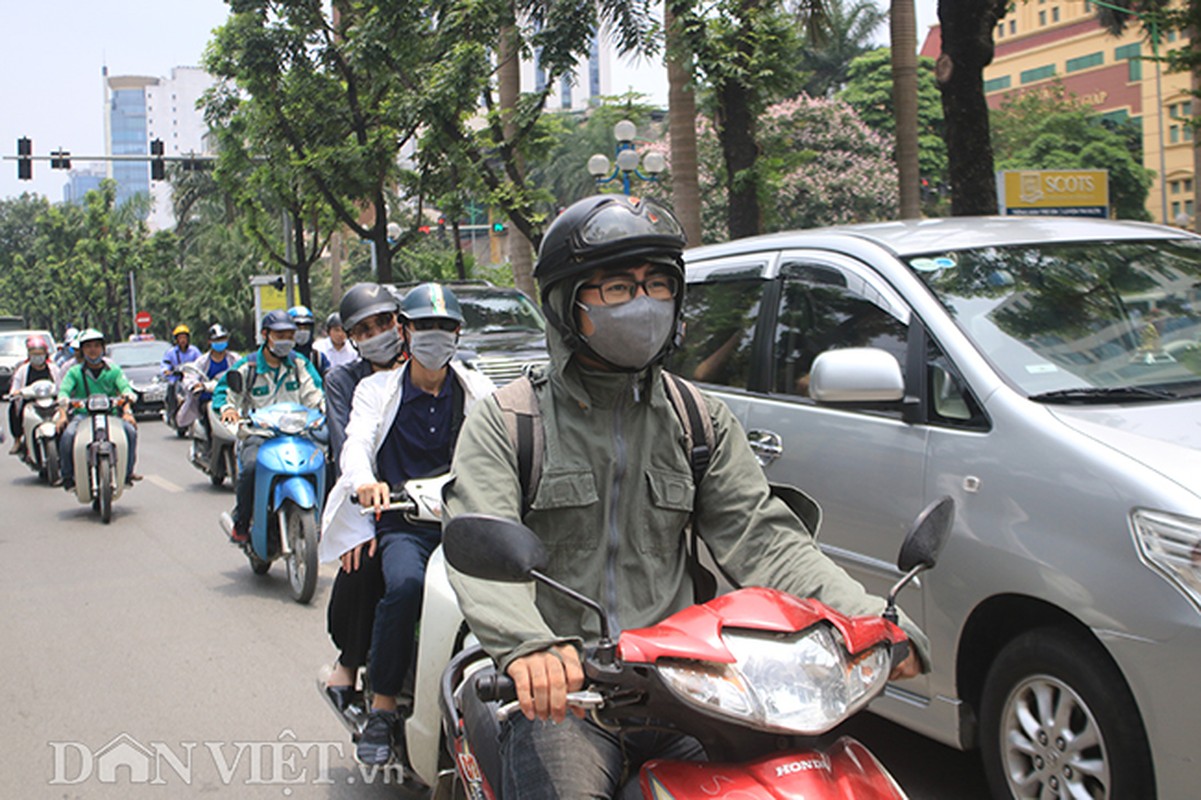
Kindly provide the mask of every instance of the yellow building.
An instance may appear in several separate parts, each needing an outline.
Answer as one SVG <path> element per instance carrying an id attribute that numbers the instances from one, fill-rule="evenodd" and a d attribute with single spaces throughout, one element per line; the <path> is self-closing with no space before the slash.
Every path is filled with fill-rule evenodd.
<path id="1" fill-rule="evenodd" d="M 1141 128 L 1143 139 L 1143 164 L 1157 175 L 1147 200 L 1147 209 L 1156 222 L 1178 223 L 1194 215 L 1194 170 L 1193 133 L 1187 122 L 1193 116 L 1189 74 L 1169 73 L 1152 60 L 1152 48 L 1138 19 L 1132 17 L 1124 35 L 1114 38 L 1096 20 L 1098 5 L 1088 0 L 1025 0 L 1016 4 L 994 29 L 995 54 L 993 62 L 985 71 L 985 91 L 990 107 L 996 108 L 1012 92 L 1036 90 L 1057 81 L 1101 115 L 1134 120 Z M 936 59 L 941 51 L 940 28 L 934 26 L 923 45 L 922 54 Z M 1187 40 L 1174 32 L 1161 33 L 1160 55 L 1187 45 Z"/>

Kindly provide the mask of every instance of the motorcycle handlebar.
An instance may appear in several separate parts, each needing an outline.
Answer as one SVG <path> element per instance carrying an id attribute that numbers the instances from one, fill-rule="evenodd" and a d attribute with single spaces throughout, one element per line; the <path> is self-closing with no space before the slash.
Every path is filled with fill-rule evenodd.
<path id="1" fill-rule="evenodd" d="M 506 675 L 494 672 L 479 676 L 475 682 L 475 689 L 477 697 L 483 702 L 510 702 L 516 700 L 516 690 L 514 681 Z"/>

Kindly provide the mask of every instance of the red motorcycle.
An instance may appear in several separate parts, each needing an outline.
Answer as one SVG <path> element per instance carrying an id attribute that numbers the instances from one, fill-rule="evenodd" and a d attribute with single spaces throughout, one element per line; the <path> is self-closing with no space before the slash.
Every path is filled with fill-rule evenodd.
<path id="1" fill-rule="evenodd" d="M 922 511 L 902 546 L 897 565 L 903 575 L 890 592 L 883 616 L 847 617 L 821 603 L 762 588 L 742 589 L 681 611 L 652 627 L 625 631 L 613 642 L 603 607 L 543 574 L 547 557 L 539 539 L 523 525 L 494 517 L 463 515 L 447 523 L 442 545 L 447 561 L 463 573 L 489 580 L 512 582 L 536 581 L 593 609 L 601 619 L 601 640 L 583 654 L 587 687 L 569 695 L 569 704 L 586 709 L 598 723 L 610 728 L 636 729 L 651 719 L 699 739 L 709 759 L 705 762 L 658 760 L 643 765 L 638 778 L 644 798 L 804 798 L 808 800 L 906 798 L 898 784 L 866 747 L 847 735 L 827 744 L 822 736 L 860 710 L 883 690 L 892 668 L 908 655 L 908 640 L 896 623 L 895 599 L 899 591 L 921 571 L 931 568 L 949 533 L 954 514 L 954 501 L 946 497 Z M 446 738 L 454 760 L 453 783 L 437 794 L 492 800 L 500 796 L 499 724 L 517 710 L 511 679 L 496 673 L 485 653 L 475 648 L 459 653 L 444 673 L 441 698 Z"/>

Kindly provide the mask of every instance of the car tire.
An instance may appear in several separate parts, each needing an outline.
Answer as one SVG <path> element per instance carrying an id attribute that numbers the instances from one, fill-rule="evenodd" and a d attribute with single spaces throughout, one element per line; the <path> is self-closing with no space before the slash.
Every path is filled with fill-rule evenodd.
<path id="1" fill-rule="evenodd" d="M 1154 776 L 1146 734 L 1132 695 L 1116 666 L 1099 644 L 1079 633 L 1057 628 L 1043 628 L 1021 634 L 1002 649 L 988 671 L 982 696 L 980 741 L 986 776 L 993 798 L 1092 798 L 1096 800 L 1133 797 L 1150 800 L 1155 797 Z"/>

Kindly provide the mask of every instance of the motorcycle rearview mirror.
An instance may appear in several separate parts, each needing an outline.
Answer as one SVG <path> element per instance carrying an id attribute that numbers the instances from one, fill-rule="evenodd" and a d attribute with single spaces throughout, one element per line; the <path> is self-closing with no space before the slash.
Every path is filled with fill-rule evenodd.
<path id="1" fill-rule="evenodd" d="M 545 570 L 548 558 L 545 549 L 535 534 L 522 524 L 502 518 L 482 515 L 461 515 L 447 522 L 443 534 L 443 548 L 446 559 L 456 570 L 476 578 L 507 583 L 533 581 L 532 573 Z"/>
<path id="2" fill-rule="evenodd" d="M 889 591 L 884 617 L 893 623 L 897 622 L 896 599 L 900 591 L 919 573 L 935 566 L 939 554 L 950 534 L 955 514 L 955 502 L 951 497 L 945 496 L 928 505 L 919 513 L 904 540 L 898 556 L 897 567 L 903 574 L 901 578 Z"/>
<path id="3" fill-rule="evenodd" d="M 545 548 L 535 533 L 521 523 L 499 517 L 477 514 L 462 514 L 448 521 L 443 528 L 442 549 L 447 562 L 456 570 L 472 577 L 506 583 L 517 583 L 535 581 L 571 598 L 596 612 L 600 620 L 600 638 L 596 657 L 603 663 L 611 663 L 615 653 L 615 646 L 610 637 L 611 626 L 606 612 L 599 603 L 544 575 L 548 560 Z"/>
<path id="4" fill-rule="evenodd" d="M 240 394 L 243 390 L 243 383 L 242 374 L 236 370 L 230 369 L 225 374 L 226 386 L 232 391 Z"/>

